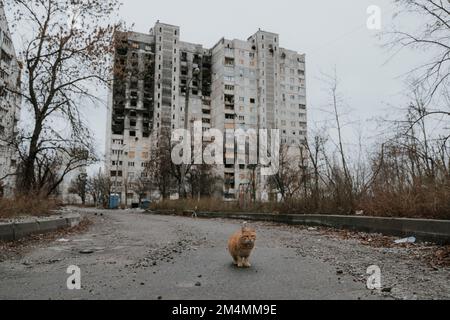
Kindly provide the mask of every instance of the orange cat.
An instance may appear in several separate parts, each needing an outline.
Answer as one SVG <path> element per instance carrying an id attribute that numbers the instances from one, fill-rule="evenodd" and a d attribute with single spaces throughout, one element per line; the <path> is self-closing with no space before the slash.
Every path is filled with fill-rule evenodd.
<path id="1" fill-rule="evenodd" d="M 230 239 L 228 243 L 228 248 L 236 266 L 240 268 L 248 268 L 252 266 L 249 262 L 249 258 L 253 249 L 254 249 L 256 238 L 256 232 L 253 228 L 248 228 L 245 223 L 241 230 L 233 235 Z"/>

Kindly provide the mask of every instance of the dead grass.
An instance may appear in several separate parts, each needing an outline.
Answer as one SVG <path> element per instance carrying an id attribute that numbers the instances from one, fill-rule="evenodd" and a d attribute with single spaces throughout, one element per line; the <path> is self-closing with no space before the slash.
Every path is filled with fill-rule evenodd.
<path id="1" fill-rule="evenodd" d="M 203 198 L 199 200 L 195 199 L 165 200 L 151 205 L 151 210 L 168 211 L 174 211 L 174 213 L 181 214 L 185 211 L 216 212 L 222 212 L 239 213 L 237 212 L 262 213 L 289 214 L 311 214 L 316 212 L 309 210 L 305 201 L 295 200 L 288 202 L 258 202 L 254 203 L 250 202 L 245 204 L 245 205 L 236 201 L 225 201 L 215 198 Z M 342 214 L 344 210 L 338 209 L 329 212 Z M 324 213 L 329 211 L 327 210 L 321 212 Z"/>
<path id="2" fill-rule="evenodd" d="M 365 211 L 367 215 L 395 217 L 434 219 L 450 220 L 450 188 L 445 184 L 440 186 L 417 186 L 409 190 L 401 192 L 388 192 L 384 190 L 376 190 L 373 195 L 359 201 L 359 205 L 360 209 Z"/>
<path id="3" fill-rule="evenodd" d="M 174 213 L 181 214 L 185 211 L 224 212 L 234 213 L 238 212 L 261 213 L 298 214 L 329 214 L 352 215 L 357 211 L 362 210 L 365 216 L 418 218 L 450 220 L 450 196 L 446 197 L 438 191 L 432 194 L 424 193 L 420 196 L 381 193 L 375 197 L 360 199 L 353 210 L 336 205 L 334 201 L 330 200 L 322 199 L 320 205 L 321 209 L 315 209 L 313 204 L 304 199 L 294 200 L 290 202 L 277 203 L 273 202 L 264 203 L 260 202 L 254 203 L 249 203 L 244 206 L 237 201 L 229 202 L 214 198 L 167 200 L 157 203 L 152 203 L 151 210 L 170 211 L 174 211 Z"/>
<path id="4" fill-rule="evenodd" d="M 181 214 L 185 211 L 221 212 L 230 212 L 234 213 L 239 212 L 278 213 L 282 208 L 282 204 L 276 203 L 252 203 L 245 206 L 240 206 L 238 202 L 225 201 L 213 198 L 204 198 L 199 200 L 195 199 L 165 200 L 158 203 L 153 203 L 151 207 L 152 210 L 173 211 L 176 213 Z"/>
<path id="5" fill-rule="evenodd" d="M 26 197 L 24 196 L 14 198 L 10 199 L 0 199 L 0 219 L 7 219 L 19 217 L 24 216 L 48 216 L 52 214 L 52 211 L 57 209 L 60 207 L 60 203 L 53 199 L 47 199 L 39 197 L 33 196 Z"/>

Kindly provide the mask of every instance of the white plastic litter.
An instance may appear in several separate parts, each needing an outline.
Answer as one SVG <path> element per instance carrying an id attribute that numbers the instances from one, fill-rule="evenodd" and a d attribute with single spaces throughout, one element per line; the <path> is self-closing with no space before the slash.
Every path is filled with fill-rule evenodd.
<path id="1" fill-rule="evenodd" d="M 416 238 L 414 237 L 410 237 L 408 238 L 400 239 L 395 241 L 396 244 L 414 243 L 416 242 Z"/>

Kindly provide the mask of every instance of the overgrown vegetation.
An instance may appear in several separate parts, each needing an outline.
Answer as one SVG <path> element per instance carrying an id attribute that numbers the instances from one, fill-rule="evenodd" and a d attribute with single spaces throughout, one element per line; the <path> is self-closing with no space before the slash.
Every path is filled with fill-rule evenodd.
<path id="1" fill-rule="evenodd" d="M 20 196 L 15 198 L 9 199 L 4 198 L 0 200 L 0 219 L 7 219 L 16 218 L 22 216 L 47 216 L 51 215 L 53 210 L 57 210 L 60 206 L 60 203 L 56 200 L 43 197 L 32 197 Z"/>

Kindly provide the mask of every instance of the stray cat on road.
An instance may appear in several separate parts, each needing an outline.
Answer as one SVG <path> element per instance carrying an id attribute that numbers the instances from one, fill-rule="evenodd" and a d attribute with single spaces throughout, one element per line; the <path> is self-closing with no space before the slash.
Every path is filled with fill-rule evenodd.
<path id="1" fill-rule="evenodd" d="M 247 227 L 247 223 L 244 223 L 242 229 L 234 234 L 229 240 L 228 244 L 228 248 L 231 255 L 233 259 L 235 265 L 239 268 L 247 268 L 251 267 L 249 260 L 251 253 L 255 246 L 256 238 L 256 232 L 254 229 Z"/>

